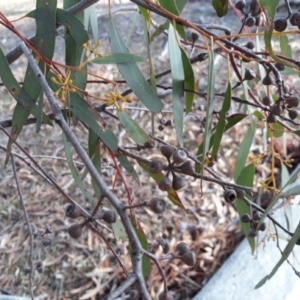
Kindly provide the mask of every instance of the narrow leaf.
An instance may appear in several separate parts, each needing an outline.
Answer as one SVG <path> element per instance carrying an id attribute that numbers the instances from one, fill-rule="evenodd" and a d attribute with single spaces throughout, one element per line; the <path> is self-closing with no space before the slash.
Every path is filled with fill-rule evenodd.
<path id="1" fill-rule="evenodd" d="M 208 152 L 210 148 L 210 143 L 212 132 L 212 123 L 214 106 L 215 98 L 215 77 L 214 68 L 215 70 L 214 63 L 214 52 L 211 50 L 208 51 L 209 57 L 209 64 L 208 69 L 209 67 L 208 80 L 208 91 L 207 95 L 206 112 L 205 132 L 204 135 L 204 143 L 203 154 L 201 158 L 202 163 L 202 167 L 203 169 L 205 159 Z"/>
<path id="2" fill-rule="evenodd" d="M 126 131 L 129 135 L 137 144 L 142 146 L 146 144 L 146 143 L 150 143 L 152 140 L 146 132 L 133 120 L 124 112 L 119 110 L 118 109 L 117 114 L 119 119 Z"/>
<path id="3" fill-rule="evenodd" d="M 296 229 L 292 238 L 288 243 L 285 248 L 280 259 L 269 274 L 262 279 L 255 287 L 255 289 L 257 289 L 264 285 L 265 283 L 273 277 L 279 268 L 286 260 L 289 256 L 293 250 L 296 243 L 299 239 L 300 233 L 300 221 Z"/>
<path id="4" fill-rule="evenodd" d="M 143 230 L 139 224 L 133 224 L 135 231 L 142 246 L 147 252 L 148 249 L 148 243 L 147 238 Z M 151 262 L 149 257 L 145 255 L 143 255 L 142 260 L 142 266 L 143 274 L 144 278 L 147 278 L 151 273 Z M 132 254 L 132 249 L 131 245 L 129 245 L 129 249 L 133 265 L 135 263 L 134 260 L 134 258 Z"/>
<path id="5" fill-rule="evenodd" d="M 184 50 L 181 47 L 180 51 L 181 49 L 182 62 L 184 70 L 184 79 L 185 99 L 185 109 L 186 107 L 185 113 L 188 114 L 191 110 L 193 105 L 194 99 L 194 93 L 186 90 L 189 90 L 194 91 L 195 87 L 195 83 L 194 72 L 191 63 Z"/>
<path id="6" fill-rule="evenodd" d="M 214 136 L 214 140 L 212 152 L 212 156 L 216 155 L 218 152 L 222 137 L 225 129 L 226 121 L 226 113 L 229 111 L 231 103 L 231 85 L 229 81 L 228 83 L 223 103 L 222 108 L 219 114 L 219 120 L 216 126 L 216 130 Z"/>
<path id="7" fill-rule="evenodd" d="M 222 17 L 226 15 L 228 11 L 228 6 L 229 0 L 213 0 L 212 3 L 213 6 L 218 16 L 218 17 Z"/>
<path id="8" fill-rule="evenodd" d="M 99 138 L 97 134 L 90 128 L 89 130 L 88 145 L 88 153 L 93 163 L 99 174 L 101 174 L 101 159 L 99 145 Z M 101 193 L 101 191 L 99 187 L 94 180 L 95 179 L 92 179 L 92 183 L 97 199 L 100 199 Z"/>
<path id="9" fill-rule="evenodd" d="M 123 64 L 139 62 L 144 62 L 147 60 L 146 59 L 140 56 L 135 55 L 128 53 L 111 53 L 113 54 L 108 54 L 102 57 L 98 57 L 93 60 L 92 62 L 98 64 Z"/>
<path id="10" fill-rule="evenodd" d="M 163 104 L 145 78 L 140 70 L 135 63 L 129 63 L 125 64 L 117 64 L 118 69 L 122 76 L 126 81 L 138 98 L 147 108 L 153 112 L 159 112 L 163 108 Z M 112 48 L 114 53 L 119 52 L 129 53 L 129 52 L 125 44 L 115 26 L 110 15 L 109 26 L 109 34 L 111 41 Z"/>
<path id="11" fill-rule="evenodd" d="M 244 168 L 253 140 L 255 132 L 255 127 L 256 129 L 255 123 L 251 123 L 249 127 L 247 132 L 239 148 L 239 150 L 236 161 L 234 173 L 234 179 L 236 183 L 240 175 L 243 168 Z"/>
<path id="12" fill-rule="evenodd" d="M 138 175 L 134 168 L 126 156 L 122 156 L 118 155 L 119 156 L 116 156 L 118 160 L 121 165 L 135 180 L 139 185 L 140 183 L 139 177 Z"/>
<path id="13" fill-rule="evenodd" d="M 171 65 L 172 83 L 172 88 L 173 86 L 172 92 L 173 104 L 174 120 L 177 137 L 179 145 L 183 148 L 183 120 L 184 108 L 182 99 L 183 95 L 184 81 L 184 72 L 182 59 L 181 52 L 181 48 L 178 43 L 178 37 L 176 37 L 176 33 L 174 27 L 170 23 L 169 30 L 168 41 L 170 61 Z"/>
<path id="14" fill-rule="evenodd" d="M 73 162 L 73 155 L 72 153 L 70 144 L 67 139 L 65 135 L 63 134 L 64 147 L 67 160 L 69 168 L 71 172 L 73 178 L 76 184 L 80 189 L 86 197 L 94 203 L 97 203 L 98 199 L 96 198 L 89 192 L 84 183 L 80 177 Z"/>

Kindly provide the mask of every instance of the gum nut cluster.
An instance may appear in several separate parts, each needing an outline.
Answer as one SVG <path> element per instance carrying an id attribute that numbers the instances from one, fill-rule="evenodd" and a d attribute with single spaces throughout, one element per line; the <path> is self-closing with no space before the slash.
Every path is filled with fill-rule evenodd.
<path id="1" fill-rule="evenodd" d="M 248 213 L 242 214 L 240 217 L 242 223 L 250 223 L 250 229 L 248 233 L 248 237 L 251 238 L 253 238 L 257 236 L 258 231 L 265 231 L 267 227 L 266 224 L 266 222 L 263 222 L 259 225 L 262 215 L 262 213 L 258 211 L 254 210 L 251 215 Z"/>
<path id="2" fill-rule="evenodd" d="M 244 19 L 243 17 L 242 21 L 244 25 L 249 27 L 258 26 L 261 24 L 261 10 L 260 5 L 258 0 L 251 0 L 250 2 L 249 9 L 250 10 L 246 11 L 246 1 L 244 0 L 240 0 L 235 3 L 235 8 L 242 12 L 243 16 L 244 14 Z"/>
<path id="3" fill-rule="evenodd" d="M 179 170 L 179 172 L 186 175 L 193 176 L 194 170 L 192 162 L 188 160 L 188 156 L 187 152 L 183 149 L 174 147 L 170 145 L 162 145 L 160 149 L 162 155 L 167 159 L 168 163 L 167 167 L 164 166 L 162 161 L 158 159 L 152 159 L 150 164 L 150 168 L 149 168 L 152 173 L 160 174 L 166 170 L 167 174 L 158 181 L 158 186 L 160 190 L 164 191 L 168 191 L 173 188 L 176 192 L 177 191 L 185 187 L 186 183 L 185 179 L 175 173 L 175 169 Z M 172 181 L 169 177 L 170 172 L 172 175 Z"/>
<path id="4" fill-rule="evenodd" d="M 269 123 L 273 123 L 277 121 L 277 118 L 287 111 L 287 113 L 290 119 L 293 120 L 297 118 L 299 114 L 297 107 L 299 106 L 300 100 L 299 96 L 295 95 L 291 95 L 289 94 L 285 91 L 286 92 L 284 98 L 280 99 L 279 99 L 274 103 L 271 98 L 271 97 L 267 95 L 262 98 L 261 101 L 263 105 L 269 107 L 269 113 L 267 117 L 267 122 Z"/>

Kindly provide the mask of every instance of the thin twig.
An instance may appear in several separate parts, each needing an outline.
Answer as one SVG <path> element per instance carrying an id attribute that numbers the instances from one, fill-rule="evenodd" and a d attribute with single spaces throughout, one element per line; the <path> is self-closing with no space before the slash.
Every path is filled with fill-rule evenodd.
<path id="1" fill-rule="evenodd" d="M 22 207 L 24 214 L 25 219 L 28 227 L 29 236 L 30 240 L 29 239 L 30 249 L 29 258 L 28 260 L 30 268 L 29 279 L 29 289 L 31 297 L 31 299 L 34 299 L 33 286 L 33 274 L 34 270 L 33 263 L 33 233 L 26 208 L 23 198 L 19 183 L 18 177 L 15 165 L 14 155 L 12 153 L 11 156 L 11 162 L 14 176 L 17 188 L 18 193 Z"/>
<path id="2" fill-rule="evenodd" d="M 115 290 L 111 292 L 108 296 L 104 297 L 104 299 L 102 300 L 114 300 L 120 295 L 137 281 L 137 278 L 135 274 L 130 274 L 122 284 L 118 286 Z"/>

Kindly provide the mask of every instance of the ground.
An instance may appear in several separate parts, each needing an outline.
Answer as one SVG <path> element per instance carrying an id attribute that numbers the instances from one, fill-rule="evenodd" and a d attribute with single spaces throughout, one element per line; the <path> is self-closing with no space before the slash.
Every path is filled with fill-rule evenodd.
<path id="1" fill-rule="evenodd" d="M 16 165 L 22 193 L 31 224 L 36 232 L 34 243 L 33 257 L 36 268 L 34 275 L 34 294 L 41 299 L 101 299 L 117 286 L 124 278 L 124 273 L 102 240 L 87 229 L 80 240 L 72 240 L 66 230 L 73 222 L 65 216 L 66 201 L 53 186 L 35 172 L 23 153 L 14 145 L 13 150 L 17 154 Z M 194 268 L 190 268 L 176 260 L 161 263 L 167 275 L 168 284 L 176 299 L 191 299 L 219 267 L 234 249 L 241 239 L 239 220 L 233 207 L 224 202 L 222 188 L 214 184 L 203 183 L 201 194 L 200 182 L 189 180 L 189 184 L 179 194 L 186 208 L 186 212 L 170 203 L 163 215 L 157 215 L 145 208 L 138 209 L 137 213 L 143 229 L 147 236 L 150 249 L 157 254 L 162 254 L 162 250 L 157 244 L 157 238 L 164 237 L 169 241 L 172 251 L 180 240 L 187 242 L 197 255 L 197 263 Z M 0 206 L 0 280 L 1 292 L 16 295 L 28 295 L 28 266 L 29 244 L 28 232 L 10 162 L 4 167 L 5 154 L 3 150 L 7 142 L 5 135 L 0 132 Z M 43 126 L 39 133 L 35 134 L 35 125 L 27 125 L 23 130 L 18 141 L 67 194 L 88 210 L 92 209 L 92 204 L 84 197 L 74 181 L 67 165 L 60 131 L 58 127 Z M 240 142 L 247 127 L 246 122 L 238 130 L 233 129 L 222 140 L 222 154 L 217 162 L 211 169 L 223 179 L 231 182 L 235 156 Z M 200 110 L 204 100 L 195 99 L 195 108 L 192 115 L 186 117 L 184 138 L 186 148 L 194 153 L 202 138 L 204 112 Z M 138 202 L 142 199 L 149 199 L 153 194 L 166 197 L 138 166 L 136 168 L 142 184 L 138 185 L 131 177 L 126 179 L 133 201 Z M 209 23 L 216 19 L 212 9 L 202 1 L 191 1 L 185 11 L 183 16 L 195 22 Z M 152 48 L 155 68 L 159 72 L 168 68 L 168 52 L 165 46 L 165 36 L 156 39 Z M 34 8 L 34 1 L 24 1 L 20 6 L 18 0 L 12 0 L 0 10 L 11 20 L 19 18 Z M 126 243 L 115 239 L 110 228 L 103 224 L 103 234 L 118 254 L 127 269 L 131 267 Z M 104 52 L 109 52 L 110 48 L 107 33 L 107 15 L 100 12 L 106 12 L 106 4 L 100 2 L 97 7 L 100 16 L 99 23 L 99 30 Z M 0 90 L 1 121 L 11 118 L 15 103 L 3 86 Z M 102 149 L 103 176 L 108 184 L 112 187 L 115 171 L 112 160 L 106 150 Z M 151 275 L 147 280 L 153 300 L 163 290 L 162 281 L 157 269 L 154 265 Z M 136 13 L 132 11 L 115 14 L 115 19 L 123 36 L 127 36 L 128 28 Z M 135 103 L 138 109 L 127 109 L 146 131 L 151 131 L 150 115 Z M 144 55 L 143 34 L 137 25 L 129 47 L 132 52 L 139 55 Z M 6 52 L 12 49 L 18 43 L 17 39 L 4 28 L 0 26 L 0 37 L 1 45 Z M 158 92 L 165 104 L 162 116 L 167 119 L 172 118 L 172 109 L 169 90 L 159 89 Z M 177 145 L 173 125 L 160 132 L 155 128 L 157 137 L 169 143 Z M 27 38 L 34 33 L 34 21 L 25 19 L 14 23 Z M 198 78 L 199 90 L 206 87 L 205 75 L 207 71 L 206 63 L 193 66 Z M 27 59 L 22 57 L 12 65 L 14 73 L 21 82 Z M 223 60 L 219 60 L 216 66 L 219 70 L 224 70 L 225 77 L 217 76 L 216 85 L 221 90 L 225 90 L 226 74 Z M 87 145 L 85 128 L 80 123 L 71 127 L 85 147 Z M 116 77 L 116 69 L 112 67 L 93 68 L 104 77 Z M 158 144 L 154 149 L 140 151 L 139 154 L 148 158 L 161 157 Z M 124 202 L 128 202 L 122 183 L 118 181 L 114 191 Z M 47 236 L 53 241 L 46 247 L 40 234 L 44 232 L 49 225 L 54 231 Z M 123 128 L 119 128 L 119 142 L 123 145 L 130 145 Z M 238 17 L 232 11 L 229 17 L 216 22 L 228 25 L 229 19 L 239 22 Z M 106 88 L 98 85 L 88 87 L 101 95 Z M 64 50 L 59 41 L 55 59 L 59 59 Z M 91 191 L 91 180 L 87 175 L 86 183 Z M 80 162 L 77 162 L 78 171 L 84 171 Z M 164 79 L 160 84 L 169 85 L 169 79 Z M 254 142 L 254 147 L 258 148 L 260 139 Z M 45 111 L 49 113 L 49 108 L 45 103 Z M 239 110 L 237 106 L 232 108 L 232 112 Z M 142 67 L 146 75 L 148 68 Z M 74 155 L 74 162 L 79 159 Z"/>

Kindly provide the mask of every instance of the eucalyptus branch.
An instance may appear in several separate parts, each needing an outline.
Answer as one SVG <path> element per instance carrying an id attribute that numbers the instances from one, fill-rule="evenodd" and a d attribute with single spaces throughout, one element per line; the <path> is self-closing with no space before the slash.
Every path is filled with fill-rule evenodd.
<path id="1" fill-rule="evenodd" d="M 142 266 L 142 246 L 128 216 L 124 211 L 122 202 L 118 198 L 109 188 L 97 170 L 79 141 L 69 127 L 63 116 L 62 112 L 57 104 L 52 92 L 42 72 L 37 65 L 35 60 L 26 45 L 22 41 L 21 48 L 28 60 L 29 64 L 38 80 L 48 100 L 55 117 L 54 118 L 55 121 L 60 127 L 70 142 L 85 165 L 90 174 L 100 189 L 104 197 L 106 197 L 116 210 L 120 217 L 127 234 L 130 243 L 132 247 L 132 253 L 134 268 L 134 273 L 136 274 L 140 289 L 141 295 L 145 300 L 151 299 L 149 294 L 143 277 Z"/>

